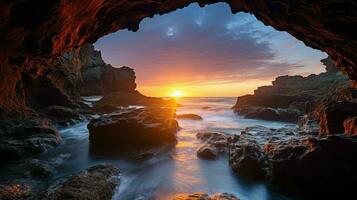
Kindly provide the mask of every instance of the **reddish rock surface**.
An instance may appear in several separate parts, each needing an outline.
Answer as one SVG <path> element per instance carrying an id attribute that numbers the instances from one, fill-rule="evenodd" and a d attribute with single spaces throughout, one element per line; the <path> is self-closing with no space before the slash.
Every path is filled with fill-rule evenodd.
<path id="1" fill-rule="evenodd" d="M 351 117 L 353 117 L 357 116 L 357 103 L 345 102 L 338 102 L 340 103 L 335 103 L 329 104 L 325 106 L 321 109 L 320 120 L 320 134 L 341 134 L 345 132 L 344 125 L 345 120 Z"/>
<path id="2" fill-rule="evenodd" d="M 357 117 L 352 117 L 350 118 L 346 118 L 348 119 L 344 120 L 343 124 L 344 126 L 344 130 L 345 134 L 350 135 L 357 135 Z"/>

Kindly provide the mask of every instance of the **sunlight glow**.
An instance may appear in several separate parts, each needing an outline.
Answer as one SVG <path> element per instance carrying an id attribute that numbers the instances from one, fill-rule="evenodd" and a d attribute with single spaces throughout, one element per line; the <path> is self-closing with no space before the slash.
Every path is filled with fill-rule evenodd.
<path id="1" fill-rule="evenodd" d="M 183 97 L 183 95 L 184 95 L 182 91 L 176 90 L 172 91 L 173 92 L 169 95 L 172 97 L 177 98 Z"/>

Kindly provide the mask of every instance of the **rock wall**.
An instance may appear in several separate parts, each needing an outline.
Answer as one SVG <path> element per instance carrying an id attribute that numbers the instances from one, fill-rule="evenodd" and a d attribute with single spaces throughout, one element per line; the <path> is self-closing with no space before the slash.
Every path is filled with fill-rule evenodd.
<path id="1" fill-rule="evenodd" d="M 84 0 L 80 1 L 62 0 L 47 1 L 39 3 L 32 0 L 14 0 L 12 1 L 1 1 L 0 6 L 0 106 L 2 112 L 10 112 L 14 111 L 24 113 L 28 111 L 24 97 L 22 77 L 23 73 L 32 76 L 41 75 L 49 69 L 45 66 L 53 66 L 54 60 L 62 54 L 84 46 L 88 43 L 92 43 L 104 35 L 121 29 L 138 30 L 140 21 L 144 18 L 151 17 L 155 14 L 164 14 L 186 6 L 193 2 L 198 2 L 201 6 L 222 1 L 214 0 L 186 0 L 152 1 L 145 0 L 137 1 L 109 0 Z M 311 47 L 327 52 L 340 69 L 346 72 L 351 80 L 357 80 L 357 58 L 356 54 L 357 38 L 356 32 L 353 28 L 357 22 L 357 2 L 353 0 L 330 0 L 304 1 L 278 0 L 274 1 L 246 0 L 227 1 L 233 13 L 241 11 L 253 13 L 262 22 L 279 30 L 285 30 Z M 56 80 L 62 84 L 64 90 L 71 84 L 73 79 L 67 79 L 58 74 Z"/>

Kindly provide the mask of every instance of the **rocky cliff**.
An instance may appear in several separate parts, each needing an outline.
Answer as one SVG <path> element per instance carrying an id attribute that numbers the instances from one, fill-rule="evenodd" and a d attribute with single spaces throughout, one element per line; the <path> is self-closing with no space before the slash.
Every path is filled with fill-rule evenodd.
<path id="1" fill-rule="evenodd" d="M 316 75 L 310 75 L 306 77 L 298 76 L 281 76 L 276 78 L 270 86 L 263 86 L 256 89 L 252 95 L 246 95 L 238 97 L 236 103 L 233 107 L 234 111 L 249 118 L 255 118 L 272 120 L 297 122 L 299 117 L 306 115 L 311 120 L 316 121 L 320 124 L 320 134 L 337 134 L 346 132 L 344 129 L 344 123 L 347 124 L 348 132 L 353 132 L 353 123 L 349 121 L 343 122 L 357 115 L 357 91 L 352 85 L 347 76 L 337 71 L 335 65 L 327 58 L 320 61 L 326 66 L 326 72 Z M 310 120 L 305 120 L 307 122 Z"/>

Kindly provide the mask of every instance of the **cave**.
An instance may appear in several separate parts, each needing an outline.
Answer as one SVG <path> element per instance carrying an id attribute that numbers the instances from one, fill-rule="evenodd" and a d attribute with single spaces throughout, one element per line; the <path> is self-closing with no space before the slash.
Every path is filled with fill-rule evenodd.
<path id="1" fill-rule="evenodd" d="M 261 22 L 280 31 L 285 31 L 311 48 L 327 53 L 328 58 L 322 60 L 328 73 L 322 76 L 325 82 L 313 85 L 321 80 L 319 75 L 288 77 L 282 76 L 275 79 L 270 86 L 259 87 L 252 95 L 245 95 L 234 99 L 233 112 L 248 118 L 278 121 L 285 123 L 299 123 L 299 132 L 303 133 L 296 139 L 277 141 L 264 136 L 265 145 L 253 135 L 259 133 L 286 138 L 297 135 L 284 129 L 258 127 L 242 130 L 241 135 L 229 136 L 215 132 L 197 133 L 196 137 L 204 144 L 197 150 L 197 156 L 204 160 L 220 160 L 222 154 L 229 158 L 229 166 L 237 175 L 266 181 L 279 188 L 272 198 L 287 195 L 301 195 L 302 199 L 314 197 L 347 197 L 353 194 L 353 183 L 357 180 L 356 163 L 353 156 L 357 151 L 357 143 L 354 138 L 357 133 L 357 94 L 356 90 L 357 72 L 357 33 L 354 28 L 357 23 L 357 3 L 352 0 L 279 0 L 269 1 L 247 0 L 216 1 L 200 0 L 143 1 L 83 0 L 79 1 L 61 0 L 40 3 L 29 0 L 16 0 L 0 2 L 0 140 L 1 166 L 17 166 L 20 170 L 31 169 L 25 176 L 46 179 L 55 171 L 49 163 L 41 163 L 37 156 L 60 144 L 62 132 L 72 132 L 64 127 L 73 125 L 82 120 L 88 120 L 89 142 L 81 144 L 90 150 L 87 155 L 105 160 L 108 148 L 129 152 L 136 162 L 143 162 L 157 155 L 161 155 L 162 151 L 143 151 L 143 147 L 159 146 L 164 149 L 170 149 L 174 143 L 182 144 L 173 134 L 180 131 L 179 120 L 203 120 L 201 116 L 185 113 L 175 114 L 172 108 L 179 109 L 181 105 L 174 100 L 146 96 L 137 90 L 136 75 L 132 68 L 125 66 L 118 69 L 103 61 L 101 53 L 92 45 L 106 35 L 125 29 L 135 32 L 140 31 L 140 24 L 144 19 L 173 12 L 196 3 L 201 7 L 219 3 L 226 3 L 233 14 L 241 12 L 252 14 Z M 64 199 L 67 192 L 71 193 L 72 186 L 78 184 L 82 190 L 68 199 L 84 198 L 93 199 L 97 196 L 101 199 L 111 199 L 119 181 L 113 181 L 113 177 L 120 177 L 118 168 L 108 165 L 96 165 L 81 172 L 71 171 L 74 175 L 55 187 L 41 188 L 46 190 L 43 199 Z M 31 186 L 20 183 L 2 183 L 0 178 L 0 197 L 18 199 L 31 197 Z M 193 198 L 213 199 L 237 198 L 226 193 L 212 194 L 195 193 L 190 195 L 178 194 L 176 199 L 188 199 Z M 300 84 L 308 88 L 298 96 L 291 93 L 296 88 L 288 86 Z M 344 79 L 333 80 L 336 74 L 346 74 L 351 83 Z M 312 99 L 307 93 L 312 90 L 324 98 Z M 330 94 L 331 88 L 341 83 L 345 85 Z M 99 96 L 104 96 L 99 100 L 92 97 L 83 100 L 82 96 Z M 181 91 L 173 91 L 173 98 L 182 96 Z M 65 154 L 54 156 L 59 159 L 67 159 Z M 251 181 L 244 181 L 237 185 L 249 185 Z M 210 111 L 210 106 L 202 106 L 202 110 Z M 118 112 L 118 107 L 128 107 L 128 109 Z M 291 112 L 291 108 L 298 109 L 299 113 Z M 352 183 L 347 186 L 337 186 L 343 183 Z M 119 137 L 116 130 L 124 130 Z M 140 186 L 140 180 L 131 180 Z M 160 198 L 168 200 L 172 197 L 165 196 Z M 163 176 L 169 173 L 163 169 Z M 96 189 L 95 182 L 101 185 Z"/>

